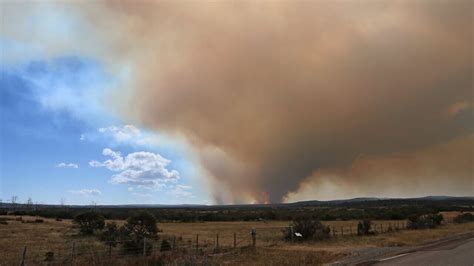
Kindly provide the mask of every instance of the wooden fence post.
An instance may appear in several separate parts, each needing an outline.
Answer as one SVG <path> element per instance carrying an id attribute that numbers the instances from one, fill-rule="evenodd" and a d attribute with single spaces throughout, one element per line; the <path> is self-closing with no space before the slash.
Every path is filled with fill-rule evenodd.
<path id="1" fill-rule="evenodd" d="M 20 264 L 20 266 L 24 266 L 25 265 L 26 255 L 27 246 L 25 244 L 24 250 L 23 248 L 22 258 Z"/>
<path id="2" fill-rule="evenodd" d="M 290 226 L 290 229 L 291 241 L 294 242 L 294 227 L 292 226 Z"/>
<path id="3" fill-rule="evenodd" d="M 377 224 L 374 224 L 374 232 L 377 233 Z"/>
<path id="4" fill-rule="evenodd" d="M 76 249 L 75 246 L 75 242 L 72 243 L 72 247 L 71 254 L 72 264 L 74 264 L 75 258 Z"/>
<path id="5" fill-rule="evenodd" d="M 251 231 L 252 242 L 252 246 L 255 247 L 256 245 L 256 230 L 254 227 Z"/>
<path id="6" fill-rule="evenodd" d="M 336 235 L 335 228 L 336 227 L 332 226 L 333 237 L 337 236 Z"/>
<path id="7" fill-rule="evenodd" d="M 234 250 L 236 247 L 236 232 L 234 232 Z"/>
<path id="8" fill-rule="evenodd" d="M 380 226 L 380 230 L 382 234 L 383 232 L 383 224 L 381 222 Z"/>
<path id="9" fill-rule="evenodd" d="M 197 233 L 196 236 L 196 254 L 198 253 L 199 243 L 198 245 L 199 242 L 198 241 L 199 237 Z"/>

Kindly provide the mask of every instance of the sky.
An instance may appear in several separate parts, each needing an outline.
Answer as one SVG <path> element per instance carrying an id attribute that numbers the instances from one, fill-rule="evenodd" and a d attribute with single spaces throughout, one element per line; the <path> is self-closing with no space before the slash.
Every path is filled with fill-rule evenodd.
<path id="1" fill-rule="evenodd" d="M 326 200 L 357 197 L 412 197 L 434 195 L 473 196 L 474 107 L 473 98 L 473 23 L 472 2 L 467 0 L 363 1 L 205 1 L 2 1 L 0 39 L 0 198 L 7 203 L 15 196 L 22 202 L 81 204 L 216 204 L 292 202 L 302 200 Z"/>

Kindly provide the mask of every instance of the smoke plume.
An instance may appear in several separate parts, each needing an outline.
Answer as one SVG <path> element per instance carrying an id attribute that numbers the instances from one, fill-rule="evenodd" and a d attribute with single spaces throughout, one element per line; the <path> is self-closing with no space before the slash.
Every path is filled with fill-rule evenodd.
<path id="1" fill-rule="evenodd" d="M 383 177 L 384 167 L 373 168 L 372 174 L 348 174 L 354 166 L 360 166 L 362 158 L 382 158 L 374 161 L 384 165 L 383 158 L 422 151 L 429 152 L 441 145 L 469 136 L 473 131 L 473 53 L 472 0 L 434 1 L 407 1 L 159 1 L 155 2 L 115 1 L 70 7 L 80 12 L 90 24 L 91 35 L 101 43 L 103 58 L 117 65 L 125 62 L 130 65 L 129 95 L 118 98 L 124 116 L 149 128 L 186 137 L 199 153 L 200 162 L 209 175 L 216 202 L 279 202 L 292 197 L 306 186 L 316 186 L 330 177 L 316 173 L 334 171 L 343 184 L 352 184 L 358 180 L 374 191 L 379 188 L 365 181 L 378 173 Z M 443 177 L 464 184 L 467 172 L 472 179 L 472 168 L 467 164 L 462 164 L 464 174 L 458 175 L 455 169 L 443 171 Z M 415 173 L 404 162 L 390 168 L 401 168 L 393 178 L 405 179 Z M 472 156 L 472 144 L 455 150 L 453 155 Z M 436 188 L 436 177 L 423 175 L 417 181 Z M 466 192 L 454 185 L 446 190 L 446 194 Z M 349 186 L 339 186 L 338 195 L 343 195 Z M 443 164 L 443 161 L 427 160 L 425 164 Z"/>

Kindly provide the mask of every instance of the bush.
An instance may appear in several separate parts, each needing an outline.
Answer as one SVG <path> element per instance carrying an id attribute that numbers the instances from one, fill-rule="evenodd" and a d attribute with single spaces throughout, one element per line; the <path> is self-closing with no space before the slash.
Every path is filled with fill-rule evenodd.
<path id="1" fill-rule="evenodd" d="M 420 229 L 435 228 L 440 225 L 444 219 L 442 215 L 440 214 L 426 214 L 428 215 L 414 216 L 410 216 L 408 220 L 407 227 L 409 229 Z"/>
<path id="2" fill-rule="evenodd" d="M 74 219 L 74 223 L 78 224 L 79 225 L 81 234 L 86 235 L 90 235 L 94 234 L 94 231 L 103 229 L 105 224 L 104 217 L 101 215 L 95 212 L 90 211 L 92 212 L 87 212 L 77 215 Z"/>
<path id="3" fill-rule="evenodd" d="M 474 220 L 474 215 L 471 213 L 464 213 L 455 217 L 453 221 L 455 222 L 453 223 L 462 223 L 473 222 Z"/>
<path id="4" fill-rule="evenodd" d="M 117 244 L 120 238 L 120 232 L 116 223 L 115 222 L 111 222 L 106 224 L 105 229 L 100 235 L 99 240 L 107 244 L 108 245 L 115 247 Z"/>
<path id="5" fill-rule="evenodd" d="M 54 252 L 50 251 L 49 251 L 45 253 L 45 257 L 44 261 L 45 261 L 49 262 L 54 261 Z"/>
<path id="6" fill-rule="evenodd" d="M 293 239 L 298 240 L 321 240 L 326 239 L 330 237 L 330 227 L 322 225 L 320 221 L 315 219 L 304 217 L 299 217 L 290 224 L 290 228 L 283 230 L 283 233 L 286 240 L 292 239 L 291 233 L 292 234 L 298 233 L 302 236 L 300 237 L 293 235 Z M 293 227 L 293 232 L 291 232 L 291 227 Z"/>
<path id="7" fill-rule="evenodd" d="M 359 221 L 357 228 L 357 233 L 359 236 L 362 235 L 371 235 L 376 234 L 372 231 L 371 230 L 372 223 L 370 220 L 366 219 L 363 219 L 365 220 Z"/>
<path id="8" fill-rule="evenodd" d="M 169 241 L 166 240 L 162 240 L 160 250 L 160 252 L 168 251 L 171 250 L 171 243 L 170 245 Z"/>
<path id="9" fill-rule="evenodd" d="M 128 218 L 126 224 L 120 229 L 121 233 L 125 240 L 123 248 L 124 253 L 132 253 L 139 254 L 143 252 L 143 247 L 145 243 L 146 253 L 150 255 L 152 247 L 152 242 L 147 239 L 157 239 L 158 230 L 155 217 L 146 211 L 142 211 Z"/>

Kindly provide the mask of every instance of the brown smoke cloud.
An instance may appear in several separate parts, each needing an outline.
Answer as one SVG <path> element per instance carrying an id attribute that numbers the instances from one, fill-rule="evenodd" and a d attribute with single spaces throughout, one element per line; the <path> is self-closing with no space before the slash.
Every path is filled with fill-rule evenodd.
<path id="1" fill-rule="evenodd" d="M 412 152 L 404 152 L 382 156 L 372 156 L 362 155 L 355 159 L 350 168 L 345 170 L 331 169 L 317 170 L 301 183 L 298 190 L 290 193 L 285 197 L 285 201 L 291 202 L 314 199 L 328 200 L 336 198 L 348 198 L 364 196 L 385 197 L 408 197 L 432 195 L 443 195 L 449 192 L 459 195 L 472 195 L 474 190 L 473 172 L 474 168 L 472 143 L 474 143 L 474 133 L 464 137 L 460 137 L 448 142 Z"/>
<path id="2" fill-rule="evenodd" d="M 109 57 L 133 64 L 131 94 L 122 99 L 123 114 L 149 128 L 185 136 L 199 151 L 202 165 L 211 177 L 217 202 L 280 202 L 287 194 L 294 198 L 294 192 L 325 176 L 312 173 L 334 169 L 341 172 L 361 164 L 360 155 L 381 159 L 380 164 L 385 166 L 384 158 L 393 154 L 414 153 L 472 134 L 473 47 L 472 0 L 427 1 L 182 1 L 137 2 L 113 1 L 102 6 L 84 9 L 89 22 L 110 37 Z M 370 175 L 360 174 L 340 175 L 341 181 L 368 180 L 384 168 L 374 168 Z M 392 168 L 400 168 L 400 179 L 407 178 L 415 172 L 401 162 Z M 452 175 L 446 172 L 452 182 L 465 182 L 466 175 L 460 175 L 453 169 Z M 423 175 L 423 181 L 431 187 L 437 187 L 432 175 Z M 466 191 L 454 186 L 447 188 L 445 194 L 458 194 Z M 467 178 L 472 178 L 472 168 L 462 163 L 464 173 L 471 171 Z M 338 196 L 351 187 L 340 186 Z M 427 164 L 444 162 L 427 160 Z M 379 189 L 366 182 L 370 189 Z M 313 182 L 304 181 L 312 175 Z"/>

